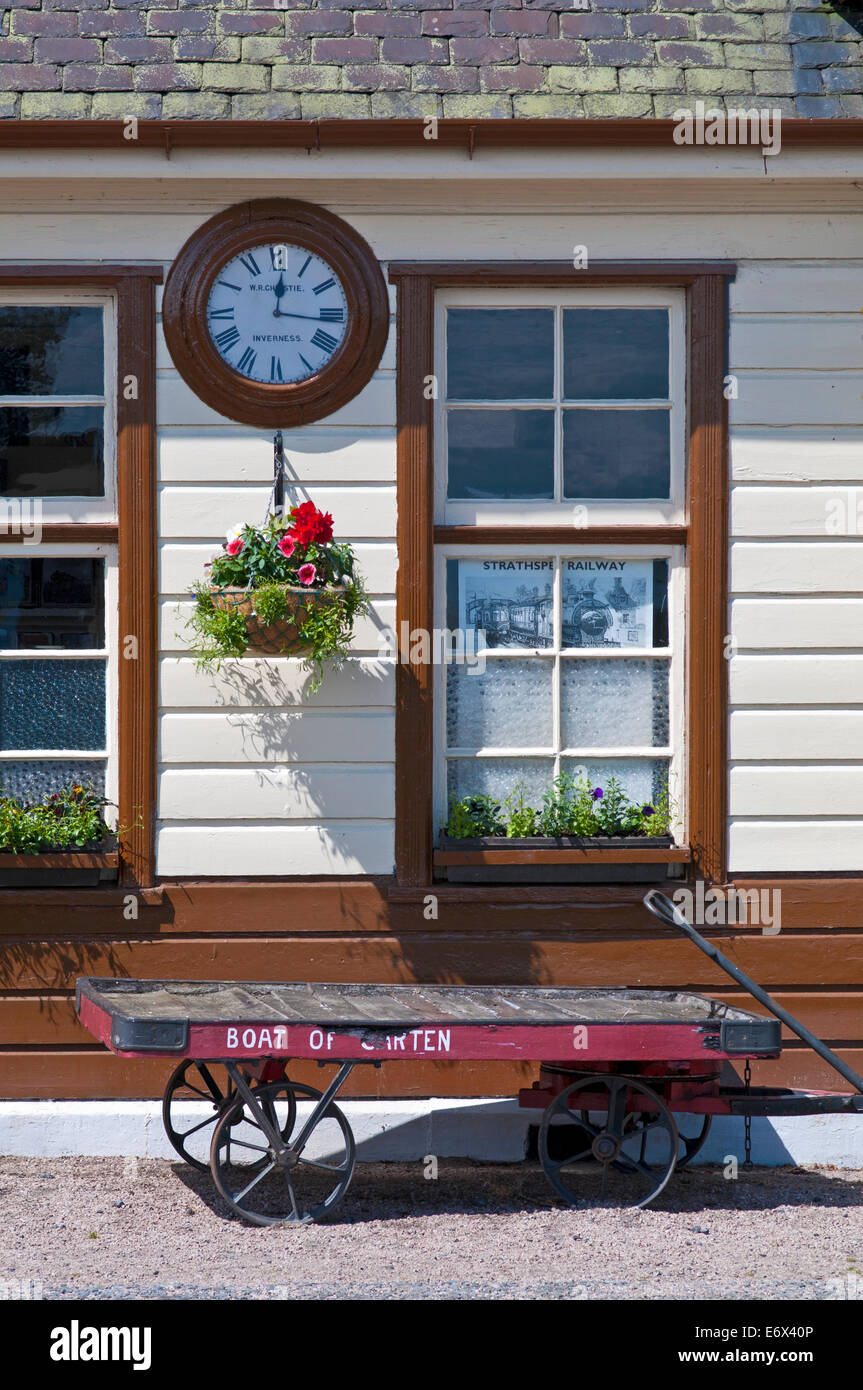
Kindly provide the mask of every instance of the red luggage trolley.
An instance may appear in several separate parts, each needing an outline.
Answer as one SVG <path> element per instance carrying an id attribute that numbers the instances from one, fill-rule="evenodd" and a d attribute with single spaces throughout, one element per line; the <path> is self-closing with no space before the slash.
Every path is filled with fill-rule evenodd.
<path id="1" fill-rule="evenodd" d="M 540 1109 L 538 1156 L 553 1189 L 569 1205 L 645 1206 L 663 1190 L 675 1169 L 690 1161 L 704 1144 L 713 1114 L 760 1116 L 863 1111 L 863 1080 L 693 929 L 666 897 L 654 891 L 644 901 L 659 920 L 683 932 L 775 1015 L 771 1019 L 689 992 L 630 989 L 233 983 L 81 978 L 77 987 L 77 1009 L 83 1025 L 120 1057 L 177 1057 L 162 1103 L 166 1133 L 181 1158 L 200 1169 L 209 1168 L 218 1190 L 235 1213 L 257 1225 L 318 1220 L 336 1208 L 348 1188 L 355 1166 L 355 1145 L 350 1125 L 334 1099 L 355 1066 L 419 1058 L 443 1060 L 532 1060 L 540 1063 L 539 1080 L 519 1095 L 521 1105 Z M 854 1094 L 751 1087 L 750 1061 L 780 1056 L 783 1021 L 856 1087 Z M 313 1059 L 337 1069 L 323 1092 L 289 1078 L 285 1067 L 291 1059 Z M 745 1086 L 722 1085 L 723 1063 L 745 1063 Z"/>

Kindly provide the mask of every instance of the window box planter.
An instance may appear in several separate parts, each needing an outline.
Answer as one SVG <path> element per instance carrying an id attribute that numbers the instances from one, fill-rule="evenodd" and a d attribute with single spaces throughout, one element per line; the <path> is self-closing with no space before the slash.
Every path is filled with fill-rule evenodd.
<path id="1" fill-rule="evenodd" d="M 107 881 L 116 881 L 119 875 L 119 853 L 116 839 L 111 838 L 83 849 L 57 849 L 38 854 L 19 854 L 0 852 L 0 887 L 41 887 L 94 886 Z"/>
<path id="2" fill-rule="evenodd" d="M 670 836 L 654 837 L 549 838 L 545 837 L 525 838 L 487 837 L 472 839 L 441 838 L 434 854 L 435 875 L 458 883 L 564 883 L 653 882 L 668 877 L 680 877 L 690 858 L 689 848 L 675 844 Z"/>

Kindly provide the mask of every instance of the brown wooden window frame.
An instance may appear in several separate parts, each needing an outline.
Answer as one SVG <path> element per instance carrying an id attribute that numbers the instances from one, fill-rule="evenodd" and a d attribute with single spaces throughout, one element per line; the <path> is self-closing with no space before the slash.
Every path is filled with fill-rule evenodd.
<path id="1" fill-rule="evenodd" d="M 118 551 L 118 821 L 123 830 L 120 849 L 120 883 L 129 887 L 150 887 L 155 881 L 157 690 L 156 335 L 155 286 L 163 281 L 163 267 L 143 264 L 0 264 L 0 287 L 87 286 L 114 290 L 117 302 L 117 513 L 115 522 L 49 522 L 42 526 L 42 541 L 58 543 L 80 541 L 116 544 Z M 124 657 L 124 638 L 136 638 L 136 656 Z M 28 856 L 29 863 L 54 863 L 53 856 Z M 2 537 L 6 541 L 24 538 Z"/>
<path id="2" fill-rule="evenodd" d="M 396 594 L 396 631 L 434 628 L 434 544 L 453 541 L 481 545 L 513 543 L 560 544 L 685 544 L 688 581 L 685 660 L 687 675 L 686 725 L 688 738 L 687 789 L 690 873 L 713 883 L 726 880 L 727 650 L 728 427 L 724 389 L 727 355 L 727 287 L 737 268 L 729 262 L 597 262 L 576 271 L 570 262 L 399 262 L 389 265 L 389 279 L 397 288 L 397 539 L 399 563 Z M 574 284 L 684 287 L 688 348 L 687 417 L 687 520 L 684 524 L 598 527 L 434 526 L 434 401 L 424 387 L 435 369 L 434 316 L 436 290 L 457 286 L 571 288 Z M 396 669 L 395 869 L 397 885 L 409 889 L 431 885 L 433 863 L 433 670 L 429 664 L 412 664 L 407 654 Z M 591 896 L 591 886 L 584 886 L 579 896 Z"/>

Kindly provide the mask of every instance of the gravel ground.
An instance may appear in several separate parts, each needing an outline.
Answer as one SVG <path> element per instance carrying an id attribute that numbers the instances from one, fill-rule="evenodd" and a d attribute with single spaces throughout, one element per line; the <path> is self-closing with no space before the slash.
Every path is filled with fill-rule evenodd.
<path id="1" fill-rule="evenodd" d="M 27 1280 L 41 1283 L 43 1298 L 244 1299 L 266 1296 L 299 1299 L 558 1299 L 647 1300 L 863 1298 L 863 1175 L 857 1172 L 789 1168 L 742 1170 L 737 1181 L 725 1180 L 720 1169 L 698 1169 L 677 1174 L 654 1206 L 644 1211 L 572 1210 L 557 1202 L 535 1164 L 493 1165 L 441 1160 L 437 1181 L 424 1180 L 422 1164 L 360 1164 L 342 1208 L 325 1224 L 300 1228 L 253 1228 L 230 1216 L 207 1176 L 171 1161 L 97 1158 L 33 1159 L 0 1157 L 0 1294 Z"/>

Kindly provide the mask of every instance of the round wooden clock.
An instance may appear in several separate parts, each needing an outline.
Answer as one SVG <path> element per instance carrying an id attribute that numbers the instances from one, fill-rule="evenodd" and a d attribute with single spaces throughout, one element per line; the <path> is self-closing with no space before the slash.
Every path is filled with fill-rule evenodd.
<path id="1" fill-rule="evenodd" d="M 285 198 L 241 203 L 213 217 L 189 238 L 174 261 L 165 285 L 162 313 L 166 342 L 176 368 L 199 397 L 220 414 L 248 425 L 287 429 L 326 417 L 356 395 L 371 378 L 385 346 L 390 319 L 386 286 L 373 251 L 357 232 L 334 214 L 309 203 Z"/>

